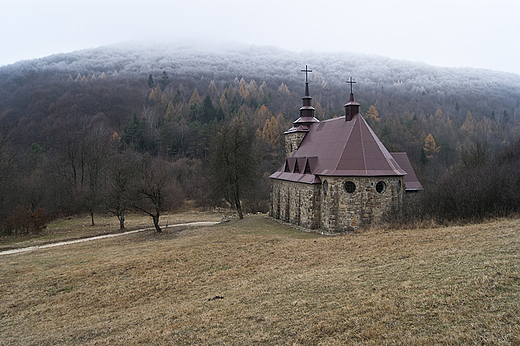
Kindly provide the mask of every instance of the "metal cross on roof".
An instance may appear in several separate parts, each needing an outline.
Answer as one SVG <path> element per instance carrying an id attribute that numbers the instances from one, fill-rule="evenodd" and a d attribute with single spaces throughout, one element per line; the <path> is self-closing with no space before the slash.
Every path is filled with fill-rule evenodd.
<path id="1" fill-rule="evenodd" d="M 308 83 L 308 73 L 313 71 L 311 70 L 309 70 L 307 64 L 305 70 L 302 69 L 301 72 L 305 72 L 306 74 L 306 83 Z"/>
<path id="2" fill-rule="evenodd" d="M 351 90 L 351 94 L 353 94 L 353 90 L 352 87 L 355 82 L 356 84 L 355 80 L 354 82 L 351 76 L 348 81 L 345 83 L 350 84 Z"/>

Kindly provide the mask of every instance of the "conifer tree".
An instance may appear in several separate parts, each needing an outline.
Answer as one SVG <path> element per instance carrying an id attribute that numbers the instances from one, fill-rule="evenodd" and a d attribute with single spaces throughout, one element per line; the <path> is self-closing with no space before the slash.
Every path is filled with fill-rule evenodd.
<path id="1" fill-rule="evenodd" d="M 280 132 L 279 125 L 273 115 L 271 119 L 267 119 L 263 128 L 262 134 L 264 139 L 266 142 L 274 147 L 278 146 L 280 142 Z"/>
<path id="2" fill-rule="evenodd" d="M 432 134 L 428 134 L 428 135 L 425 139 L 424 150 L 426 154 L 426 158 L 431 159 L 432 159 L 434 155 L 440 151 L 440 146 L 437 146 L 437 145 L 434 138 Z"/>
<path id="3" fill-rule="evenodd" d="M 240 96 L 245 100 L 247 100 L 249 97 L 249 92 L 246 87 L 245 87 L 241 85 L 239 91 Z"/>
<path id="4" fill-rule="evenodd" d="M 290 92 L 286 84 L 283 83 L 279 86 L 278 91 L 279 93 L 285 95 L 290 95 Z"/>
<path id="5" fill-rule="evenodd" d="M 172 101 L 171 100 L 168 104 L 164 115 L 164 119 L 167 120 L 172 119 L 175 114 L 175 107 Z"/>
<path id="6" fill-rule="evenodd" d="M 316 117 L 322 119 L 324 115 L 322 106 L 321 106 L 320 102 L 316 102 L 315 109 Z"/>
<path id="7" fill-rule="evenodd" d="M 190 106 L 196 104 L 200 105 L 201 103 L 202 105 L 202 99 L 200 97 L 198 92 L 196 88 L 195 88 L 193 93 L 188 103 Z"/>
<path id="8" fill-rule="evenodd" d="M 467 134 L 471 134 L 474 132 L 475 126 L 475 121 L 472 116 L 470 111 L 468 111 L 466 118 L 463 124 L 460 129 Z"/>
<path id="9" fill-rule="evenodd" d="M 160 85 L 157 85 L 156 88 L 152 89 L 149 96 L 149 100 L 152 100 L 158 102 L 161 100 L 163 92 L 162 94 L 162 91 Z"/>
<path id="10" fill-rule="evenodd" d="M 160 85 L 163 91 L 170 82 L 168 75 L 164 70 L 163 73 L 159 82 L 159 86 Z"/>
<path id="11" fill-rule="evenodd" d="M 370 121 L 379 123 L 382 120 L 379 118 L 379 114 L 375 107 L 372 105 L 371 105 L 367 113 L 367 117 Z"/>
<path id="12" fill-rule="evenodd" d="M 503 118 L 504 122 L 507 122 L 505 123 L 509 122 L 509 116 L 506 110 L 504 110 L 503 114 Z"/>
<path id="13" fill-rule="evenodd" d="M 214 81 L 212 80 L 209 85 L 209 89 L 211 93 L 211 97 L 213 98 L 217 95 L 218 91 L 217 87 Z"/>

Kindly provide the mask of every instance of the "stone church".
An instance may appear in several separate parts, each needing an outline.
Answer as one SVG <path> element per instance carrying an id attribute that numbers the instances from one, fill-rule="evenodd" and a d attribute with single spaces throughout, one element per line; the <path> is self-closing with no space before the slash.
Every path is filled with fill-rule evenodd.
<path id="1" fill-rule="evenodd" d="M 389 153 L 359 112 L 360 104 L 355 102 L 352 90 L 352 78 L 349 82 L 351 87 L 350 101 L 345 105 L 345 116 L 321 121 L 315 118 L 315 112 L 309 92 L 307 73 L 312 71 L 306 69 L 301 71 L 306 73 L 305 92 L 299 118 L 293 122 L 294 126 L 284 133 L 286 158 L 281 167 L 271 175 L 270 216 L 309 229 L 320 229 L 327 232 L 351 231 L 366 225 L 379 223 L 387 212 L 402 207 L 405 192 L 419 191 L 423 189 L 415 174 L 406 153 Z"/>

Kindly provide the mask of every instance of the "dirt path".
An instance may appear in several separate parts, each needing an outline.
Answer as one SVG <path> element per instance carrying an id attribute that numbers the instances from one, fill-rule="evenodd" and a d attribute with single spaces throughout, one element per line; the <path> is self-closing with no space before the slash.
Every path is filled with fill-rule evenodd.
<path id="1" fill-rule="evenodd" d="M 121 233 L 111 234 L 73 240 L 60 242 L 49 244 L 34 246 L 24 248 L 8 250 L 0 252 L 0 255 L 6 255 L 13 254 L 41 249 L 54 247 L 72 244 L 90 241 L 108 238 L 131 234 L 153 229 L 154 228 L 145 228 L 143 229 L 135 230 Z M 179 224 L 164 226 L 169 228 L 173 227 L 188 226 L 208 226 L 216 224 L 220 222 L 202 221 L 204 222 L 195 222 Z"/>

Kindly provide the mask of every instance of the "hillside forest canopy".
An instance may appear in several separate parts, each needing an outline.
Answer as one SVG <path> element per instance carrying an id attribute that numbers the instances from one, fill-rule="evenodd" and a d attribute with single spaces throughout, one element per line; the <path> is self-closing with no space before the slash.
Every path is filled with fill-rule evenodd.
<path id="1" fill-rule="evenodd" d="M 111 213 L 119 218 L 123 228 L 125 213 L 139 211 L 151 215 L 156 226 L 162 212 L 180 207 L 187 199 L 199 207 L 237 206 L 233 191 L 222 187 L 222 177 L 214 178 L 222 170 L 222 137 L 240 125 L 241 151 L 247 159 L 247 179 L 240 183 L 239 205 L 246 212 L 268 211 L 269 175 L 282 164 L 284 155 L 283 133 L 299 115 L 306 76 L 299 71 L 307 65 L 314 71 L 309 74 L 309 86 L 317 118 L 322 120 L 343 115 L 350 89 L 346 82 L 350 76 L 355 79 L 354 94 L 368 123 L 391 152 L 406 151 L 430 200 L 441 186 L 458 174 L 465 177 L 470 170 L 488 166 L 507 157 L 508 147 L 520 137 L 520 75 L 472 68 L 444 68 L 375 56 L 345 53 L 290 52 L 271 47 L 239 46 L 218 49 L 185 45 L 148 46 L 127 44 L 103 47 L 47 57 L 0 67 L 0 219 L 5 233 L 19 229 L 39 231 L 46 219 L 89 212 L 94 223 L 96 213 Z M 423 206 L 421 214 L 430 210 Z"/>

